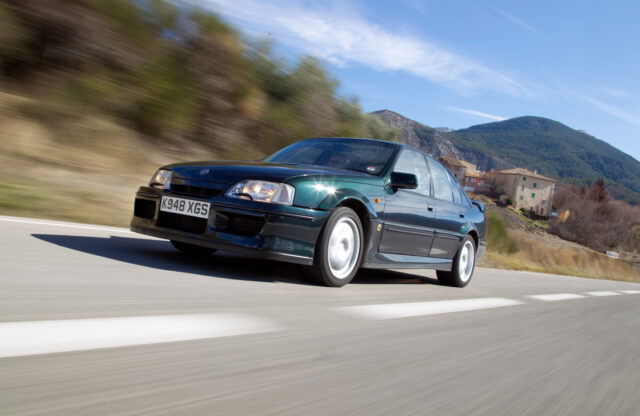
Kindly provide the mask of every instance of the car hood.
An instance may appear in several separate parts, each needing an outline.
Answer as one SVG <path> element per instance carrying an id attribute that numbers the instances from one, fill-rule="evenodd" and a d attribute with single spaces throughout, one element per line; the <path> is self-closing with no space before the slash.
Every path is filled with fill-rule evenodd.
<path id="1" fill-rule="evenodd" d="M 178 178 L 228 184 L 232 184 L 245 179 L 259 179 L 276 182 L 287 182 L 292 179 L 297 178 L 302 179 L 307 176 L 315 178 L 322 177 L 338 178 L 360 182 L 369 182 L 373 179 L 380 180 L 377 176 L 359 172 L 335 168 L 304 165 L 285 165 L 259 161 L 255 162 L 237 161 L 232 162 L 202 161 L 168 165 L 163 168 L 172 170 Z"/>

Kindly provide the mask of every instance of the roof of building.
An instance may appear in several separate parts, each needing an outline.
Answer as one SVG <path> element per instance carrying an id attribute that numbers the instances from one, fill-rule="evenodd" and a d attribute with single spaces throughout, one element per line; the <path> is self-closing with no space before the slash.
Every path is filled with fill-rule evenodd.
<path id="1" fill-rule="evenodd" d="M 482 178 L 484 177 L 484 172 L 476 171 L 471 172 L 467 171 L 465 174 L 465 177 Z"/>
<path id="2" fill-rule="evenodd" d="M 472 163 L 457 159 L 453 157 L 448 157 L 444 156 L 439 158 L 446 164 L 450 166 L 465 167 L 466 171 L 465 176 L 479 177 L 479 173 L 476 168 L 476 165 Z"/>
<path id="3" fill-rule="evenodd" d="M 544 176 L 537 173 L 538 172 L 533 172 L 523 168 L 515 168 L 511 169 L 501 170 L 490 172 L 488 174 L 508 174 L 513 175 L 524 176 L 534 178 L 551 182 L 556 182 L 555 180 Z"/>
<path id="4" fill-rule="evenodd" d="M 455 166 L 466 167 L 468 162 L 465 162 L 457 159 L 453 157 L 443 156 L 442 155 L 439 159 L 451 166 Z"/>

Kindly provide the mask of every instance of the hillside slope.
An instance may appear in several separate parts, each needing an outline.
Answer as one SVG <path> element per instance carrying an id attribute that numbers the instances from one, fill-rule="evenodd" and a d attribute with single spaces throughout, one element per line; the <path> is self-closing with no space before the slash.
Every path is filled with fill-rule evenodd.
<path id="1" fill-rule="evenodd" d="M 450 137 L 447 132 L 437 130 L 421 123 L 407 118 L 399 114 L 389 110 L 382 110 L 369 113 L 377 116 L 385 123 L 401 131 L 400 141 L 425 151 L 437 157 L 442 156 L 451 156 L 474 163 L 482 170 L 513 168 L 516 166 L 495 155 L 488 152 L 482 148 L 477 149 L 470 146 L 459 146 L 454 140 L 459 141 L 457 137 Z"/>
<path id="2" fill-rule="evenodd" d="M 406 143 L 422 149 L 436 156 L 453 156 L 476 164 L 478 168 L 485 171 L 515 167 L 523 167 L 569 183 L 582 184 L 591 184 L 598 178 L 604 178 L 609 191 L 613 196 L 636 204 L 640 204 L 640 162 L 603 141 L 583 132 L 575 130 L 559 122 L 541 117 L 525 116 L 498 122 L 483 124 L 449 132 L 442 132 L 388 110 L 372 112 L 387 124 L 402 130 L 401 139 Z"/>
<path id="3" fill-rule="evenodd" d="M 617 196 L 635 203 L 640 203 L 640 162 L 603 141 L 553 120 L 539 117 L 525 116 L 503 121 L 473 126 L 469 128 L 442 134 L 463 151 L 479 152 L 501 158 L 514 165 L 538 171 L 542 174 L 574 183 L 590 183 L 601 177 L 610 185 L 610 191 Z"/>

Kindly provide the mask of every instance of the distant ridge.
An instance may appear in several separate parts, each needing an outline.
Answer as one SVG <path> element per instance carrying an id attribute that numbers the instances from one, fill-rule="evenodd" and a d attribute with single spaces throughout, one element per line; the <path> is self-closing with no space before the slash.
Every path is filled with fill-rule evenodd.
<path id="1" fill-rule="evenodd" d="M 604 178 L 608 189 L 614 196 L 636 204 L 640 203 L 640 162 L 627 154 L 583 131 L 575 130 L 559 122 L 542 117 L 526 116 L 474 126 L 450 132 L 441 132 L 388 110 L 373 112 L 384 122 L 402 130 L 402 137 L 407 143 L 420 148 L 436 156 L 453 156 L 476 164 L 482 170 L 522 167 L 569 183 L 582 184 L 591 184 L 598 178 Z"/>
<path id="2" fill-rule="evenodd" d="M 456 137 L 449 136 L 451 133 L 437 131 L 437 130 L 421 123 L 407 118 L 395 112 L 388 110 L 381 110 L 370 113 L 377 116 L 384 122 L 389 125 L 402 131 L 400 139 L 405 143 L 425 151 L 428 153 L 437 157 L 444 156 L 452 156 L 459 159 L 468 161 L 477 165 L 478 169 L 487 171 L 493 169 L 503 169 L 517 167 L 501 158 L 483 151 L 478 151 L 458 146 L 455 141 Z"/>

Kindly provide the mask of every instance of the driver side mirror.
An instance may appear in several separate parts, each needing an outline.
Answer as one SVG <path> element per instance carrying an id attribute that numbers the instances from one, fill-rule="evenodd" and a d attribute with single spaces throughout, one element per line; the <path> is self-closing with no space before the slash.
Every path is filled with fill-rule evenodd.
<path id="1" fill-rule="evenodd" d="M 416 189 L 418 185 L 416 175 L 407 173 L 397 172 L 392 172 L 391 174 L 389 187 L 395 190 L 400 189 Z"/>

